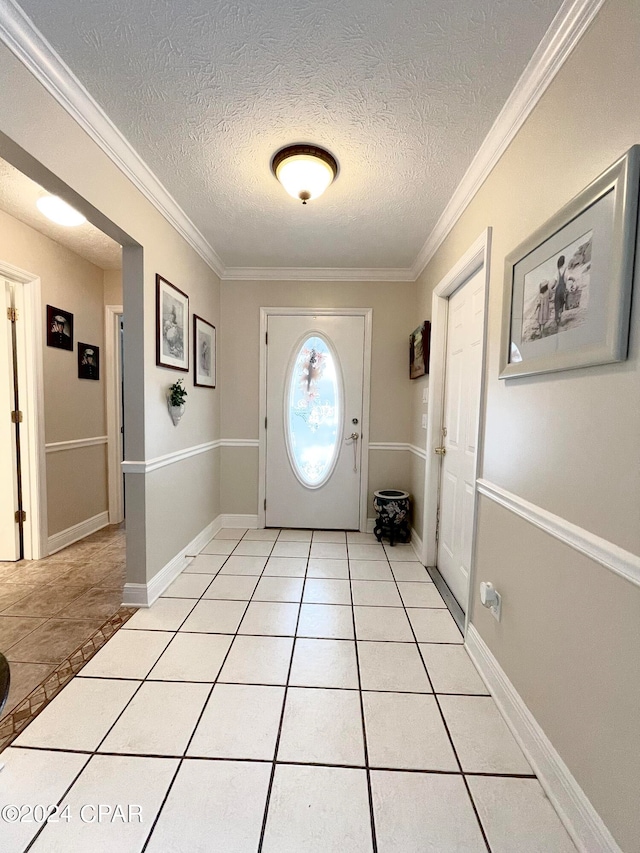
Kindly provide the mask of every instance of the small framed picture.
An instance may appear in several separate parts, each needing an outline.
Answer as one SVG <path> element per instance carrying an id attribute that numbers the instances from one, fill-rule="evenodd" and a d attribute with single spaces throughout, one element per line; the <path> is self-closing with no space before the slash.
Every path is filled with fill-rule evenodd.
<path id="1" fill-rule="evenodd" d="M 216 388 L 216 331 L 215 327 L 200 317 L 194 314 L 194 327 L 193 331 L 194 343 L 194 385 L 212 388 Z"/>
<path id="2" fill-rule="evenodd" d="M 69 312 L 47 304 L 47 346 L 73 351 L 74 346 L 73 341 L 73 314 Z"/>
<path id="3" fill-rule="evenodd" d="M 621 361 L 627 358 L 640 174 L 640 146 L 635 146 L 506 257 L 505 266 L 505 290 L 500 378 L 524 376 Z"/>
<path id="4" fill-rule="evenodd" d="M 189 297 L 163 277 L 156 275 L 156 361 L 158 365 L 188 372 L 189 368 Z"/>
<path id="5" fill-rule="evenodd" d="M 82 379 L 99 380 L 99 346 L 78 342 L 78 378 Z"/>
<path id="6" fill-rule="evenodd" d="M 413 331 L 410 337 L 410 378 L 415 379 L 429 373 L 430 338 L 431 332 L 431 325 L 430 321 L 424 321 L 418 328 Z"/>

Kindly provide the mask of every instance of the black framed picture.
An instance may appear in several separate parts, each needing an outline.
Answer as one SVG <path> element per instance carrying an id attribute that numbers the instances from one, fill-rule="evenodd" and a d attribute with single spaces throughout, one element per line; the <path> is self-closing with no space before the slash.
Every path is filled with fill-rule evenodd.
<path id="1" fill-rule="evenodd" d="M 47 317 L 47 346 L 73 351 L 74 346 L 73 341 L 73 323 L 74 315 L 69 312 L 50 305 L 46 305 Z"/>
<path id="2" fill-rule="evenodd" d="M 216 388 L 216 328 L 199 316 L 194 314 L 194 385 L 212 388 Z"/>
<path id="3" fill-rule="evenodd" d="M 188 372 L 189 368 L 189 296 L 161 276 L 156 274 L 156 361 L 158 365 Z"/>
<path id="4" fill-rule="evenodd" d="M 431 328 L 431 321 L 424 321 L 420 326 L 413 331 L 410 337 L 410 378 L 415 379 L 429 373 L 430 340 Z"/>
<path id="5" fill-rule="evenodd" d="M 99 380 L 99 346 L 78 342 L 78 378 L 82 379 Z"/>

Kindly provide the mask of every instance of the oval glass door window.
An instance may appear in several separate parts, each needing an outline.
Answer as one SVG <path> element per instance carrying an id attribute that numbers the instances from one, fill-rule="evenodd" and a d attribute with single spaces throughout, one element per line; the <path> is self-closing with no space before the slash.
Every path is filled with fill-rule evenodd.
<path id="1" fill-rule="evenodd" d="M 323 485 L 330 477 L 336 461 L 339 444 L 342 405 L 336 360 L 327 342 L 320 335 L 312 335 L 304 341 L 295 359 L 291 373 L 285 386 L 288 402 L 285 413 L 285 429 L 290 460 L 295 474 L 303 485 L 313 488 Z"/>

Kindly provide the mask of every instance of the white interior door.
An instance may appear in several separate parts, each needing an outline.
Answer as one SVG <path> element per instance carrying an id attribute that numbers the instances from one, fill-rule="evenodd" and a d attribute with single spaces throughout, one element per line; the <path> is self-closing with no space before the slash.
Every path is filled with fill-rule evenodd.
<path id="1" fill-rule="evenodd" d="M 360 524 L 361 460 L 365 334 L 364 316 L 326 315 L 270 315 L 267 320 L 267 367 L 266 399 L 267 403 L 265 511 L 266 525 L 270 527 L 337 529 L 358 529 Z"/>
<path id="2" fill-rule="evenodd" d="M 449 299 L 445 376 L 443 439 L 441 443 L 445 450 L 441 465 L 437 567 L 463 610 L 467 609 L 474 517 L 476 466 L 484 327 L 485 274 L 482 268 L 456 290 Z"/>
<path id="3" fill-rule="evenodd" d="M 11 321 L 6 310 L 12 308 L 11 285 L 6 279 L 0 278 L 0 292 L 2 296 L 2 315 L 0 319 L 0 561 L 15 561 L 20 559 L 20 529 L 14 517 L 19 507 L 18 493 L 16 425 L 11 422 L 11 413 L 14 409 L 14 364 Z"/>

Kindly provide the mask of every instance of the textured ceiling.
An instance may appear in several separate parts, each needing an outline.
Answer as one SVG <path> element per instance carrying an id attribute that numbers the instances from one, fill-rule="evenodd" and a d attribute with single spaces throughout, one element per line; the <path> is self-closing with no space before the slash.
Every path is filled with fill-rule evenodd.
<path id="1" fill-rule="evenodd" d="M 102 269 L 120 269 L 122 265 L 121 260 L 121 246 L 88 222 L 73 228 L 58 225 L 45 217 L 36 207 L 36 202 L 41 196 L 48 195 L 47 191 L 5 161 L 0 158 L 0 209 L 84 258 Z"/>
<path id="2" fill-rule="evenodd" d="M 20 0 L 22 7 L 207 238 L 226 266 L 410 267 L 560 5 L 558 0 L 184 0 Z M 323 197 L 304 207 L 289 197 L 269 173 L 270 157 L 280 146 L 301 141 L 323 144 L 336 155 L 342 172 Z"/>

